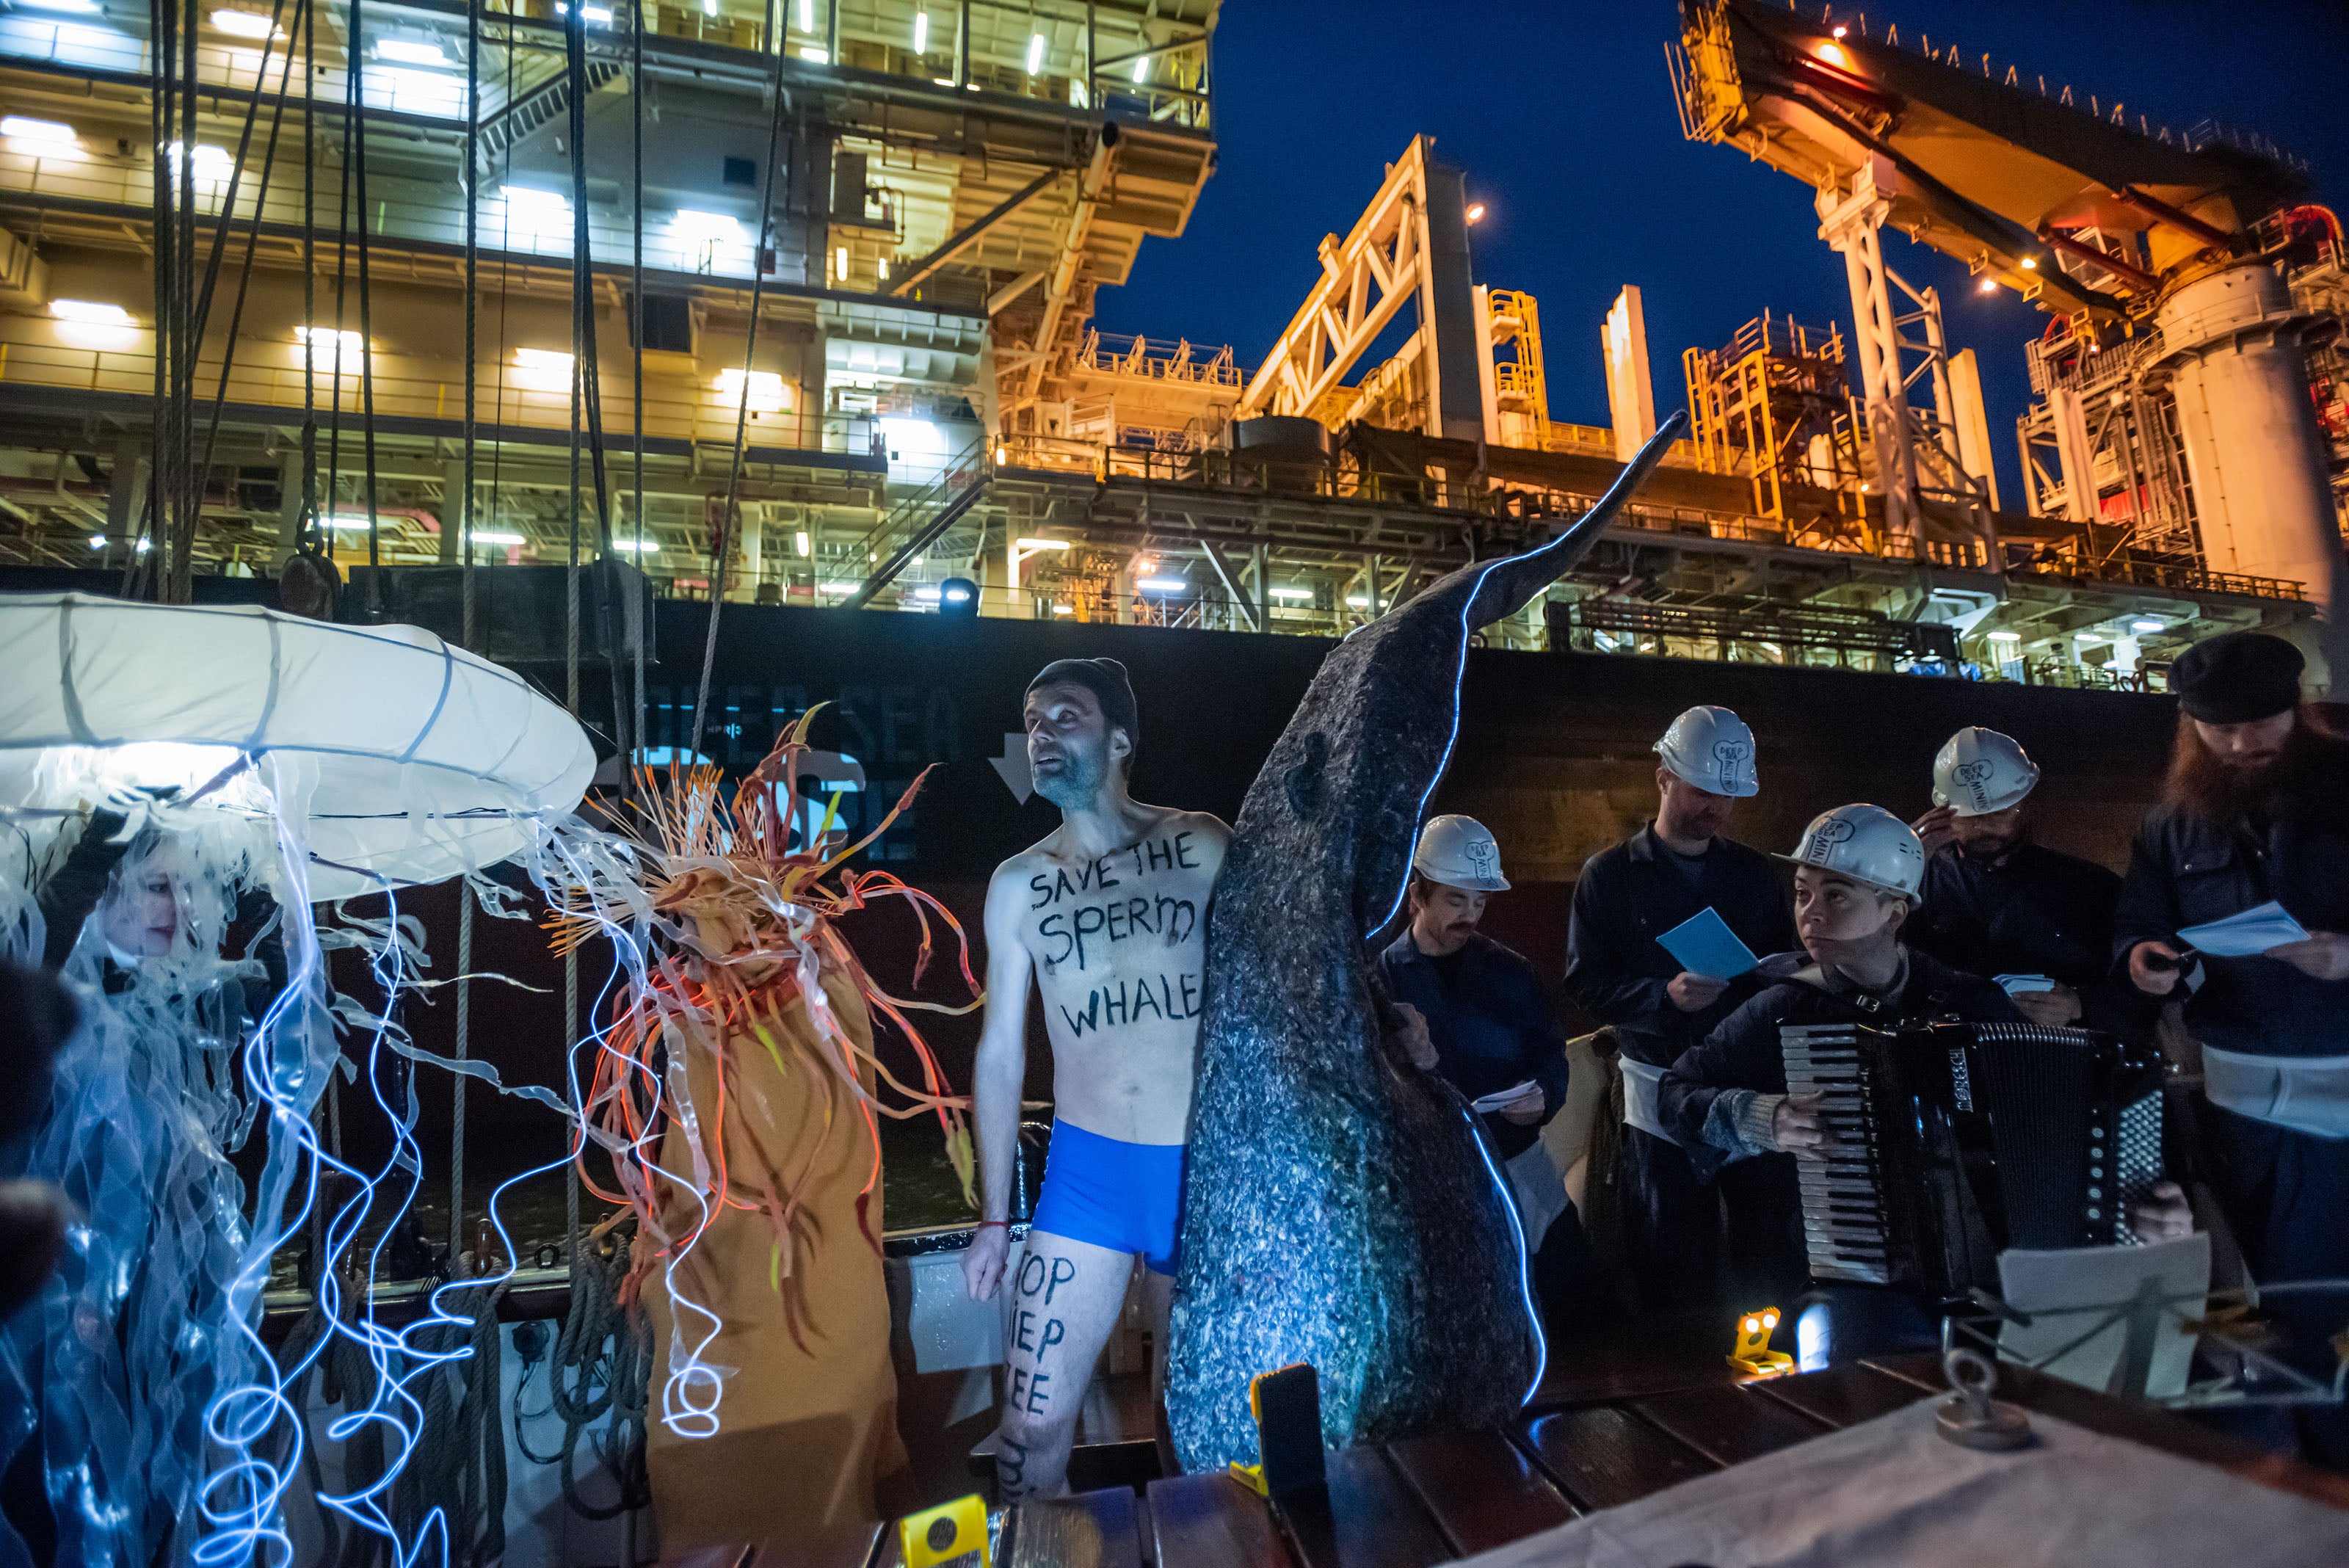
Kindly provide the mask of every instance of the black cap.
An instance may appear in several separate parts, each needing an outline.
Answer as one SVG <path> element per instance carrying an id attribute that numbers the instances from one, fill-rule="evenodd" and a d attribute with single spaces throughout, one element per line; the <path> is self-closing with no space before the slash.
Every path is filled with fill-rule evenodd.
<path id="1" fill-rule="evenodd" d="M 2240 631 L 2221 635 L 2193 645 L 2171 665 L 2168 680 L 2187 716 L 2208 723 L 2232 724 L 2265 720 L 2295 708 L 2301 701 L 2300 679 L 2305 661 L 2300 650 L 2284 639 L 2264 633 Z"/>
<path id="2" fill-rule="evenodd" d="M 1047 665 L 1030 683 L 1028 693 L 1050 685 L 1075 685 L 1089 690 L 1097 699 L 1108 724 L 1125 730 L 1130 745 L 1139 750 L 1138 711 L 1125 667 L 1115 659 L 1062 659 Z"/>

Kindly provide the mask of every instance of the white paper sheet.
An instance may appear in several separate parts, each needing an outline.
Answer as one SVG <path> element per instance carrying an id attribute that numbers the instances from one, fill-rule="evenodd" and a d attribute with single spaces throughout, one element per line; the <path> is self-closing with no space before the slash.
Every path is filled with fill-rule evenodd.
<path id="1" fill-rule="evenodd" d="M 2001 1295 L 2009 1304 L 2034 1318 L 2030 1326 L 2003 1323 L 1999 1334 L 2000 1355 L 2101 1392 L 2134 1394 L 2111 1386 L 2123 1358 L 2128 1323 L 2116 1304 L 2131 1301 L 2149 1279 L 2165 1300 L 2190 1297 L 2190 1303 L 2163 1308 L 2155 1334 L 2145 1396 L 2155 1398 L 2171 1397 L 2185 1391 L 2197 1335 L 2182 1327 L 2181 1315 L 2199 1316 L 2211 1277 L 2209 1236 L 2199 1232 L 2182 1239 L 2151 1245 L 2049 1250 L 2012 1249 L 2000 1253 Z"/>
<path id="2" fill-rule="evenodd" d="M 1479 1114 L 1489 1114 L 1517 1101 L 1537 1086 L 1537 1080 L 1530 1078 L 1510 1087 L 1486 1095 L 1471 1102 L 1471 1109 Z"/>
<path id="3" fill-rule="evenodd" d="M 2349 1562 L 2349 1514 L 2221 1470 L 2034 1413 L 2034 1447 L 2003 1453 L 1965 1449 L 1938 1437 L 1930 1398 L 1898 1412 L 1670 1489 L 1466 1560 L 1475 1568 L 2333 1568 Z"/>

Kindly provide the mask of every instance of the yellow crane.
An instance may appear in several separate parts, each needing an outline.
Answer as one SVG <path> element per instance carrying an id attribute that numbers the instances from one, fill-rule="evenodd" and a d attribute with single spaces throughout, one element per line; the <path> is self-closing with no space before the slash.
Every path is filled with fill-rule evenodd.
<path id="1" fill-rule="evenodd" d="M 1854 301 L 1857 359 L 1878 475 L 1885 483 L 1889 530 L 1921 527 L 1921 500 L 1940 464 L 1910 405 L 1904 352 L 1940 362 L 1935 394 L 1948 373 L 1940 348 L 1902 340 L 1895 313 L 1903 286 L 1885 265 L 1879 235 L 1889 226 L 1962 262 L 1990 287 L 2010 287 L 2100 342 L 2131 338 L 2136 380 L 2173 397 L 2203 550 L 2214 568 L 2327 587 L 2340 539 L 2326 473 L 2326 444 L 2310 400 L 2305 349 L 2338 323 L 2298 307 L 2276 264 L 2308 182 L 2287 157 L 2254 137 L 2204 125 L 2182 135 L 2109 103 L 1918 33 L 1905 41 L 1892 26 L 1871 37 L 1864 22 L 1744 0 L 1682 0 L 1680 40 L 1670 57 L 1685 135 L 1733 146 L 1815 188 L 1823 238 L 1845 255 Z M 1938 302 L 1922 311 L 1938 338 Z"/>

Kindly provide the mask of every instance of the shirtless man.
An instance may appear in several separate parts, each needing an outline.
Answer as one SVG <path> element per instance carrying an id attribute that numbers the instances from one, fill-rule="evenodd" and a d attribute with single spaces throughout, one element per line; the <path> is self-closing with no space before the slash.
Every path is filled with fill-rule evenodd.
<path id="1" fill-rule="evenodd" d="M 974 1108 L 985 1213 L 963 1262 L 971 1298 L 989 1300 L 1006 1284 L 1009 1191 L 1025 1064 L 1026 1019 L 1031 978 L 1040 992 L 1054 1056 L 1055 1123 L 1046 1177 L 1022 1253 L 1008 1282 L 998 1478 L 1004 1501 L 1062 1493 L 1074 1427 L 1098 1355 L 1116 1321 L 1137 1257 L 1161 1364 L 1174 1279 L 1202 988 L 1206 907 L 1230 833 L 1216 817 L 1138 804 L 1126 789 L 1138 724 L 1124 667 L 1111 659 L 1062 659 L 1046 667 L 1028 689 L 1024 717 L 1034 787 L 1064 814 L 1059 829 L 997 868 L 987 898 L 988 1004 L 976 1071 Z"/>

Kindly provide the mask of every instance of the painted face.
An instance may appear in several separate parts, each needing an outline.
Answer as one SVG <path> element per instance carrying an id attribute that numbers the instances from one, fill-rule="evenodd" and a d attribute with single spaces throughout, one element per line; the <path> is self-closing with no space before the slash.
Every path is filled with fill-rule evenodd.
<path id="1" fill-rule="evenodd" d="M 2265 719 L 2232 724 L 2220 724 L 2192 720 L 2199 739 L 2217 762 L 2226 768 L 2252 775 L 2272 766 L 2281 757 L 2285 743 L 2296 722 L 2296 712 L 2290 710 Z"/>
<path id="2" fill-rule="evenodd" d="M 1794 905 L 1798 935 L 1806 951 L 1817 962 L 1829 963 L 1857 950 L 1870 948 L 1894 937 L 1906 913 L 1904 901 L 1838 874 L 1806 866 L 1796 868 L 1794 880 Z"/>
<path id="3" fill-rule="evenodd" d="M 1460 950 L 1479 924 L 1489 896 L 1481 891 L 1455 888 L 1422 879 L 1415 883 L 1413 927 L 1414 944 L 1431 956 L 1444 956 Z"/>
<path id="4" fill-rule="evenodd" d="M 1668 836 L 1684 841 L 1715 837 L 1726 829 L 1735 801 L 1734 797 L 1704 790 L 1660 767 L 1658 774 L 1660 794 L 1659 819 Z"/>
<path id="5" fill-rule="evenodd" d="M 1954 816 L 1950 823 L 1954 838 L 1969 856 L 1988 860 L 2010 852 L 2019 845 L 2023 834 L 2023 807 L 2019 805 L 1997 812 L 1971 816 Z"/>
<path id="6" fill-rule="evenodd" d="M 1036 792 L 1064 810 L 1081 806 L 1097 796 L 1125 745 L 1121 733 L 1108 724 L 1095 695 L 1086 687 L 1070 684 L 1046 686 L 1028 694 L 1024 712 L 1030 772 Z"/>
<path id="7" fill-rule="evenodd" d="M 155 850 L 137 863 L 124 866 L 118 873 L 114 887 L 99 911 L 102 933 L 116 949 L 140 958 L 160 958 L 168 955 L 182 927 L 187 879 L 176 856 L 169 847 Z"/>

